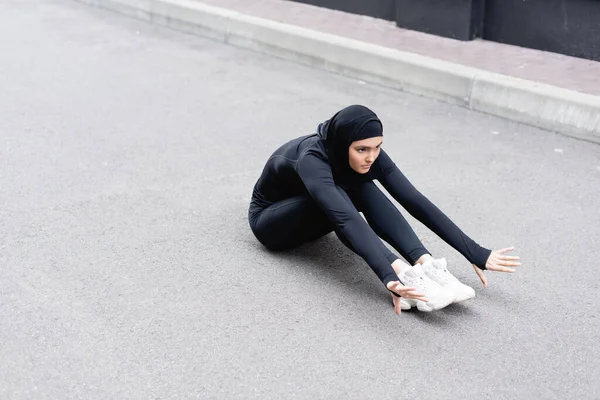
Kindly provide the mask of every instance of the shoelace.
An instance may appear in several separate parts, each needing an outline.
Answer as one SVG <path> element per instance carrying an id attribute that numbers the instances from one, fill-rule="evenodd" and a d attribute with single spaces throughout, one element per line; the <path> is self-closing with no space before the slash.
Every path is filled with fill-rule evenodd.
<path id="1" fill-rule="evenodd" d="M 418 276 L 416 280 L 416 285 L 418 289 L 426 289 L 427 287 L 427 285 L 425 280 L 422 276 Z"/>
<path id="2" fill-rule="evenodd" d="M 419 275 L 410 279 L 409 278 L 410 282 L 404 282 L 402 283 L 408 286 L 413 286 L 420 290 L 427 291 L 425 290 L 430 288 L 430 287 L 434 282 L 425 275 Z"/>
<path id="3" fill-rule="evenodd" d="M 440 269 L 433 267 L 435 268 L 431 268 L 434 270 L 434 275 L 439 278 L 440 281 L 444 283 L 453 283 L 459 280 L 455 277 L 446 269 Z"/>

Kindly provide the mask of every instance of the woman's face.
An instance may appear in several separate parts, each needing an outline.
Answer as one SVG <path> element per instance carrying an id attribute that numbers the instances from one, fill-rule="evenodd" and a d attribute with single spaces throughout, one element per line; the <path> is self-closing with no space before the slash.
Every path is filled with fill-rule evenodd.
<path id="1" fill-rule="evenodd" d="M 382 136 L 379 136 L 352 142 L 349 148 L 349 164 L 352 169 L 358 173 L 365 174 L 369 171 L 372 165 L 379 155 L 382 142 Z"/>

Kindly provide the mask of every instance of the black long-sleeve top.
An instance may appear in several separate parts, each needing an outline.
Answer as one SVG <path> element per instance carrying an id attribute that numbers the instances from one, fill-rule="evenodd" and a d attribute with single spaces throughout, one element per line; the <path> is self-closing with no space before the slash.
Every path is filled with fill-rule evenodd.
<path id="1" fill-rule="evenodd" d="M 383 149 L 368 173 L 357 176 L 349 182 L 341 180 L 336 181 L 327 152 L 327 146 L 321 135 L 315 134 L 295 139 L 285 144 L 275 151 L 268 161 L 253 191 L 253 206 L 263 208 L 278 201 L 291 197 L 306 194 L 313 198 L 316 202 L 352 245 L 356 251 L 373 270 L 384 284 L 399 280 L 382 248 L 380 240 L 360 214 L 342 197 L 335 185 L 346 187 L 369 180 L 378 180 L 383 186 L 407 211 L 460 253 L 470 262 L 483 270 L 491 251 L 482 247 L 462 232 L 451 220 L 412 185 Z"/>

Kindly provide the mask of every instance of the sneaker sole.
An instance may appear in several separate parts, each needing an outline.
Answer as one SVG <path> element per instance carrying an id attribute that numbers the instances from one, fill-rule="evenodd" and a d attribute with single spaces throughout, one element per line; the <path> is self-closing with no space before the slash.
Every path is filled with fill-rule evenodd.
<path id="1" fill-rule="evenodd" d="M 455 296 L 449 296 L 448 298 L 444 300 L 440 300 L 436 302 L 433 302 L 423 303 L 433 310 L 438 310 L 443 308 L 451 304 L 455 301 Z M 418 303 L 417 306 L 418 308 Z"/>
<path id="2" fill-rule="evenodd" d="M 411 305 L 406 299 L 402 298 L 400 299 L 401 309 L 402 310 L 410 310 L 412 308 Z"/>
<path id="3" fill-rule="evenodd" d="M 468 294 L 470 295 L 459 297 L 457 297 L 454 301 L 454 303 L 460 303 L 471 299 L 475 297 L 475 294 Z"/>
<path id="4" fill-rule="evenodd" d="M 401 310 L 409 310 L 413 307 L 416 307 L 419 311 L 424 312 L 430 312 L 441 309 L 455 302 L 455 298 L 449 297 L 446 299 L 435 302 L 431 302 L 426 303 L 421 301 L 405 299 L 401 299 Z"/>

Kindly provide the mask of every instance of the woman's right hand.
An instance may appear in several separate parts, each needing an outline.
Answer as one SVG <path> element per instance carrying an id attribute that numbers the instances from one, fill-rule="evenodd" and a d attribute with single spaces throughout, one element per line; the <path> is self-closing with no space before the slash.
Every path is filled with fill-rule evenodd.
<path id="1" fill-rule="evenodd" d="M 429 301 L 423 293 L 416 292 L 416 288 L 404 286 L 400 281 L 392 281 L 387 284 L 388 291 L 389 289 L 392 293 L 392 297 L 394 306 L 395 313 L 400 315 L 401 311 L 400 297 L 393 294 L 394 293 L 402 297 L 420 300 L 425 302 Z"/>

